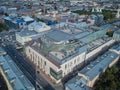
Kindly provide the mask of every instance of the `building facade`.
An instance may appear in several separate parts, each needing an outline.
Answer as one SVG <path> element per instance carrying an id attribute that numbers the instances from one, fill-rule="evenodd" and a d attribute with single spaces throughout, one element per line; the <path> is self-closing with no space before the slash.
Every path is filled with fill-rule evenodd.
<path id="1" fill-rule="evenodd" d="M 92 88 L 93 86 L 94 85 L 96 81 L 99 77 L 101 73 L 105 72 L 106 69 L 111 67 L 112 66 L 119 60 L 120 56 L 120 54 L 119 54 L 113 51 L 110 50 L 104 53 L 104 54 L 100 56 L 96 59 L 90 63 L 90 64 L 85 67 L 80 71 L 79 71 L 77 76 L 68 81 L 65 85 L 65 90 L 90 90 L 91 86 Z M 114 49 L 116 52 L 117 48 L 116 50 Z"/>
<path id="2" fill-rule="evenodd" d="M 86 60 L 92 57 L 97 53 L 101 51 L 102 49 L 107 47 L 111 45 L 116 41 L 111 38 L 105 36 L 103 32 L 102 31 L 103 35 L 97 33 L 97 35 L 102 35 L 100 36 L 96 36 L 96 39 L 93 39 L 93 36 L 96 35 L 95 33 L 90 33 L 93 34 L 95 35 L 88 35 L 90 40 L 87 39 L 88 37 L 85 38 L 84 35 L 82 40 L 82 38 L 78 39 L 77 36 L 74 40 L 73 37 L 73 36 L 61 31 L 54 31 L 47 33 L 45 36 L 37 41 L 32 41 L 27 44 L 25 52 L 27 57 L 38 67 L 38 69 L 43 71 L 52 79 L 57 83 L 59 83 L 63 77 L 64 77 L 78 68 L 80 64 L 84 63 L 85 61 Z M 85 42 L 86 39 L 89 40 Z"/>

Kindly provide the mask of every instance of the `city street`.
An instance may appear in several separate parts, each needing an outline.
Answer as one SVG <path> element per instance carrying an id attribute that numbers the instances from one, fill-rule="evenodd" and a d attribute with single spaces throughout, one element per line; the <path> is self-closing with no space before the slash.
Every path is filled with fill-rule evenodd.
<path id="1" fill-rule="evenodd" d="M 23 70 L 23 72 L 28 78 L 31 82 L 36 88 L 36 90 L 54 90 L 54 88 L 39 74 L 40 75 L 36 75 L 37 73 L 35 67 L 34 68 L 31 64 L 30 66 L 30 62 L 29 64 L 28 61 L 23 57 L 21 53 L 19 53 L 12 45 L 8 45 L 3 48 L 7 51 L 7 54 L 11 56 L 11 57 L 21 70 L 22 72 Z"/>
<path id="2" fill-rule="evenodd" d="M 105 81 L 100 84 L 99 81 L 102 75 L 100 74 L 107 72 L 107 67 L 109 70 L 113 65 L 117 64 L 117 61 L 120 57 L 120 0 L 1 0 L 0 7 L 0 90 L 93 90 L 101 90 L 101 88 L 108 90 L 119 90 L 120 85 L 119 83 L 120 79 L 118 74 L 120 70 L 114 69 L 110 70 L 111 74 L 105 78 L 104 75 L 101 81 Z M 98 85 L 96 89 L 94 87 Z"/>

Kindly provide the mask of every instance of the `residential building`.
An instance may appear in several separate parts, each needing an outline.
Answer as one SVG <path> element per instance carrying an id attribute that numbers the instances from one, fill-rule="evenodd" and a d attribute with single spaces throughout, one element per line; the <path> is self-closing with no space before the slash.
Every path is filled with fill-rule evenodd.
<path id="1" fill-rule="evenodd" d="M 18 67 L 13 61 L 7 54 L 4 53 L 0 55 L 0 72 L 4 78 L 6 82 L 7 86 L 9 90 L 35 90 L 35 88 L 28 79 Z M 0 49 L 0 52 L 4 51 Z"/>
<path id="2" fill-rule="evenodd" d="M 65 85 L 65 90 L 92 90 L 88 87 L 93 87 L 94 84 L 99 77 L 101 73 L 105 72 L 106 69 L 114 65 L 119 59 L 120 55 L 112 51 L 109 51 L 105 52 L 101 57 L 100 55 L 97 59 L 90 63 L 90 64 L 80 71 L 79 71 L 77 76 L 68 81 Z"/>
<path id="3" fill-rule="evenodd" d="M 19 32 L 16 33 L 16 38 L 17 42 L 23 45 L 27 42 L 35 39 L 39 38 L 48 32 L 51 28 L 51 27 L 46 25 L 45 23 L 41 22 L 34 22 L 30 24 L 27 26 L 28 27 L 24 29 Z"/>
<path id="4" fill-rule="evenodd" d="M 4 21 L 8 27 L 16 29 L 19 29 L 24 28 L 29 24 L 34 21 L 34 19 L 28 16 L 24 16 L 20 17 L 16 16 L 7 16 L 9 17 L 5 17 L 4 20 Z"/>

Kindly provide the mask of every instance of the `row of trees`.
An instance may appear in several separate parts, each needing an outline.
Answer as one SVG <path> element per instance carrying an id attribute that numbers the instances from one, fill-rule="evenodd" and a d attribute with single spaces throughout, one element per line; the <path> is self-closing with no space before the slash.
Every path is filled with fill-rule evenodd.
<path id="1" fill-rule="evenodd" d="M 108 10 L 103 10 L 102 13 L 104 16 L 104 20 L 116 19 L 115 18 L 116 14 L 115 16 L 116 12 Z"/>
<path id="2" fill-rule="evenodd" d="M 82 10 L 76 10 L 78 11 L 73 11 L 71 12 L 78 13 L 80 15 L 85 14 L 89 15 L 94 14 L 103 14 L 104 16 L 104 20 L 116 19 L 115 18 L 115 14 L 116 12 L 108 10 L 102 10 L 102 12 L 95 12 Z"/>
<path id="3" fill-rule="evenodd" d="M 113 66 L 113 67 L 106 70 L 105 73 L 101 74 L 99 79 L 95 85 L 93 89 L 94 90 L 120 90 L 120 60 L 119 60 L 117 65 Z"/>

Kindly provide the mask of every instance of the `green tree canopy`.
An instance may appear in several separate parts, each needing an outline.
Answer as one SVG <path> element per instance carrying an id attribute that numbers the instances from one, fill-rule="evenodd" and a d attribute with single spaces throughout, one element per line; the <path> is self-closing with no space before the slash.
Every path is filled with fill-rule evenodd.
<path id="1" fill-rule="evenodd" d="M 120 69 L 120 65 L 117 65 L 118 66 L 113 66 L 113 67 L 106 70 L 104 74 L 103 72 L 102 76 L 101 74 L 99 80 L 97 81 L 93 89 L 94 90 L 119 90 L 120 88 L 120 72 L 119 74 Z M 118 63 L 120 64 L 120 62 Z"/>

